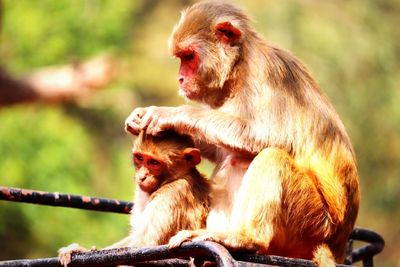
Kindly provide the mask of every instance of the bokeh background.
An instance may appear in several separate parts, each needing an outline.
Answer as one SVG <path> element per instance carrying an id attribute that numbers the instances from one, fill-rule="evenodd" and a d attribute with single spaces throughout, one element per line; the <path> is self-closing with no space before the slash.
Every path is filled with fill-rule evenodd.
<path id="1" fill-rule="evenodd" d="M 0 0 L 0 66 L 14 79 L 23 81 L 33 73 L 49 66 L 62 66 L 104 55 L 111 56 L 115 67 L 112 78 L 98 89 L 57 100 L 48 100 L 44 97 L 32 102 L 0 106 L 0 185 L 131 200 L 134 188 L 132 181 L 133 172 L 130 156 L 131 137 L 123 132 L 124 119 L 134 107 L 150 105 L 178 105 L 184 102 L 177 94 L 177 80 L 178 62 L 167 54 L 167 38 L 183 7 L 194 2 L 181 0 L 116 1 L 108 0 Z M 400 2 L 396 0 L 361 0 L 345 1 L 291 0 L 285 1 L 237 0 L 236 3 L 246 9 L 254 19 L 256 28 L 271 42 L 289 50 L 307 64 L 341 116 L 352 139 L 357 155 L 362 188 L 362 200 L 357 225 L 382 233 L 387 243 L 384 251 L 375 260 L 377 266 L 400 266 L 400 185 L 400 88 Z M 58 248 L 74 242 L 87 246 L 106 246 L 122 238 L 128 231 L 128 216 L 0 201 L 0 260 L 55 256 Z M 203 165 L 202 170 L 209 174 L 209 165 Z"/>

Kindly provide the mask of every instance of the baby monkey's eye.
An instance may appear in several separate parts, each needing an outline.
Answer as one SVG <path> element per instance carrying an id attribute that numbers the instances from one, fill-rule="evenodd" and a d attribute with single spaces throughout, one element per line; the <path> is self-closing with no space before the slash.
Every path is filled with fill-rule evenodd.
<path id="1" fill-rule="evenodd" d="M 134 154 L 135 160 L 140 161 L 140 162 L 143 161 L 143 156 L 139 154 L 135 154 L 135 156 Z"/>
<path id="2" fill-rule="evenodd" d="M 156 166 L 160 164 L 160 162 L 154 159 L 150 159 L 149 162 L 150 165 L 152 165 Z"/>

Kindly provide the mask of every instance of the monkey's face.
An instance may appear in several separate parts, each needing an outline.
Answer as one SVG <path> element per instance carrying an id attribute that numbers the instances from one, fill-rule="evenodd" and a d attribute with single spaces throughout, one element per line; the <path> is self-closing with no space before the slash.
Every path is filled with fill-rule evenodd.
<path id="1" fill-rule="evenodd" d="M 180 87 L 179 94 L 190 100 L 200 101 L 204 100 L 206 96 L 217 95 L 221 92 L 226 82 L 230 77 L 235 63 L 239 55 L 239 48 L 224 44 L 217 39 L 215 43 L 202 41 L 203 42 L 197 42 L 197 45 L 191 44 L 175 54 L 176 57 L 180 59 L 180 67 L 178 77 Z"/>
<path id="2" fill-rule="evenodd" d="M 214 97 L 218 97 L 227 80 L 230 80 L 235 64 L 239 59 L 242 32 L 237 27 L 233 26 L 235 22 L 227 17 L 219 20 L 212 19 L 207 13 L 198 12 L 190 10 L 183 14 L 179 22 L 175 27 L 169 41 L 170 50 L 173 55 L 180 59 L 180 67 L 178 77 L 180 88 L 180 94 L 191 100 L 202 101 L 208 103 L 207 99 Z"/>
<path id="3" fill-rule="evenodd" d="M 180 87 L 179 94 L 191 100 L 196 100 L 201 98 L 203 91 L 199 89 L 201 89 L 197 78 L 198 76 L 200 61 L 200 56 L 194 46 L 189 46 L 178 52 L 175 56 L 180 59 L 180 67 L 178 77 Z"/>
<path id="4" fill-rule="evenodd" d="M 165 164 L 161 161 L 155 158 L 151 155 L 146 154 L 138 152 L 133 154 L 133 161 L 135 166 L 136 174 L 136 182 L 142 191 L 149 193 L 151 193 L 157 190 L 162 180 L 162 176 L 164 172 L 165 168 Z"/>

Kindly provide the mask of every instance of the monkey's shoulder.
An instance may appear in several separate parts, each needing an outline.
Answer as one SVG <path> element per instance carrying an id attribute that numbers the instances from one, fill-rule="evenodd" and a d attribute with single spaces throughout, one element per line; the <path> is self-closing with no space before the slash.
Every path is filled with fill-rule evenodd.
<path id="1" fill-rule="evenodd" d="M 211 185 L 209 181 L 201 175 L 197 177 L 188 177 L 184 176 L 181 178 L 175 179 L 164 184 L 150 196 L 150 202 L 163 202 L 165 205 L 167 200 L 169 205 L 179 205 L 184 202 L 198 202 L 196 201 L 204 202 L 208 197 L 208 195 L 211 189 Z M 165 197 L 168 196 L 168 199 Z"/>

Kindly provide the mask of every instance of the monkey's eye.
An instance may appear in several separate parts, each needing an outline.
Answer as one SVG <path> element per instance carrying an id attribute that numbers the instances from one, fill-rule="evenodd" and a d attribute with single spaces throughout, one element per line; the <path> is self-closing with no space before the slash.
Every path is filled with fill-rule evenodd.
<path id="1" fill-rule="evenodd" d="M 150 159 L 148 163 L 151 165 L 156 166 L 157 166 L 161 163 L 160 162 L 154 159 Z"/>
<path id="2" fill-rule="evenodd" d="M 190 61 L 194 59 L 194 53 L 192 52 L 189 52 L 185 53 L 181 55 L 180 54 L 180 59 L 184 61 Z"/>
<path id="3" fill-rule="evenodd" d="M 135 161 L 142 162 L 143 160 L 143 156 L 139 154 L 136 154 L 134 155 Z"/>

